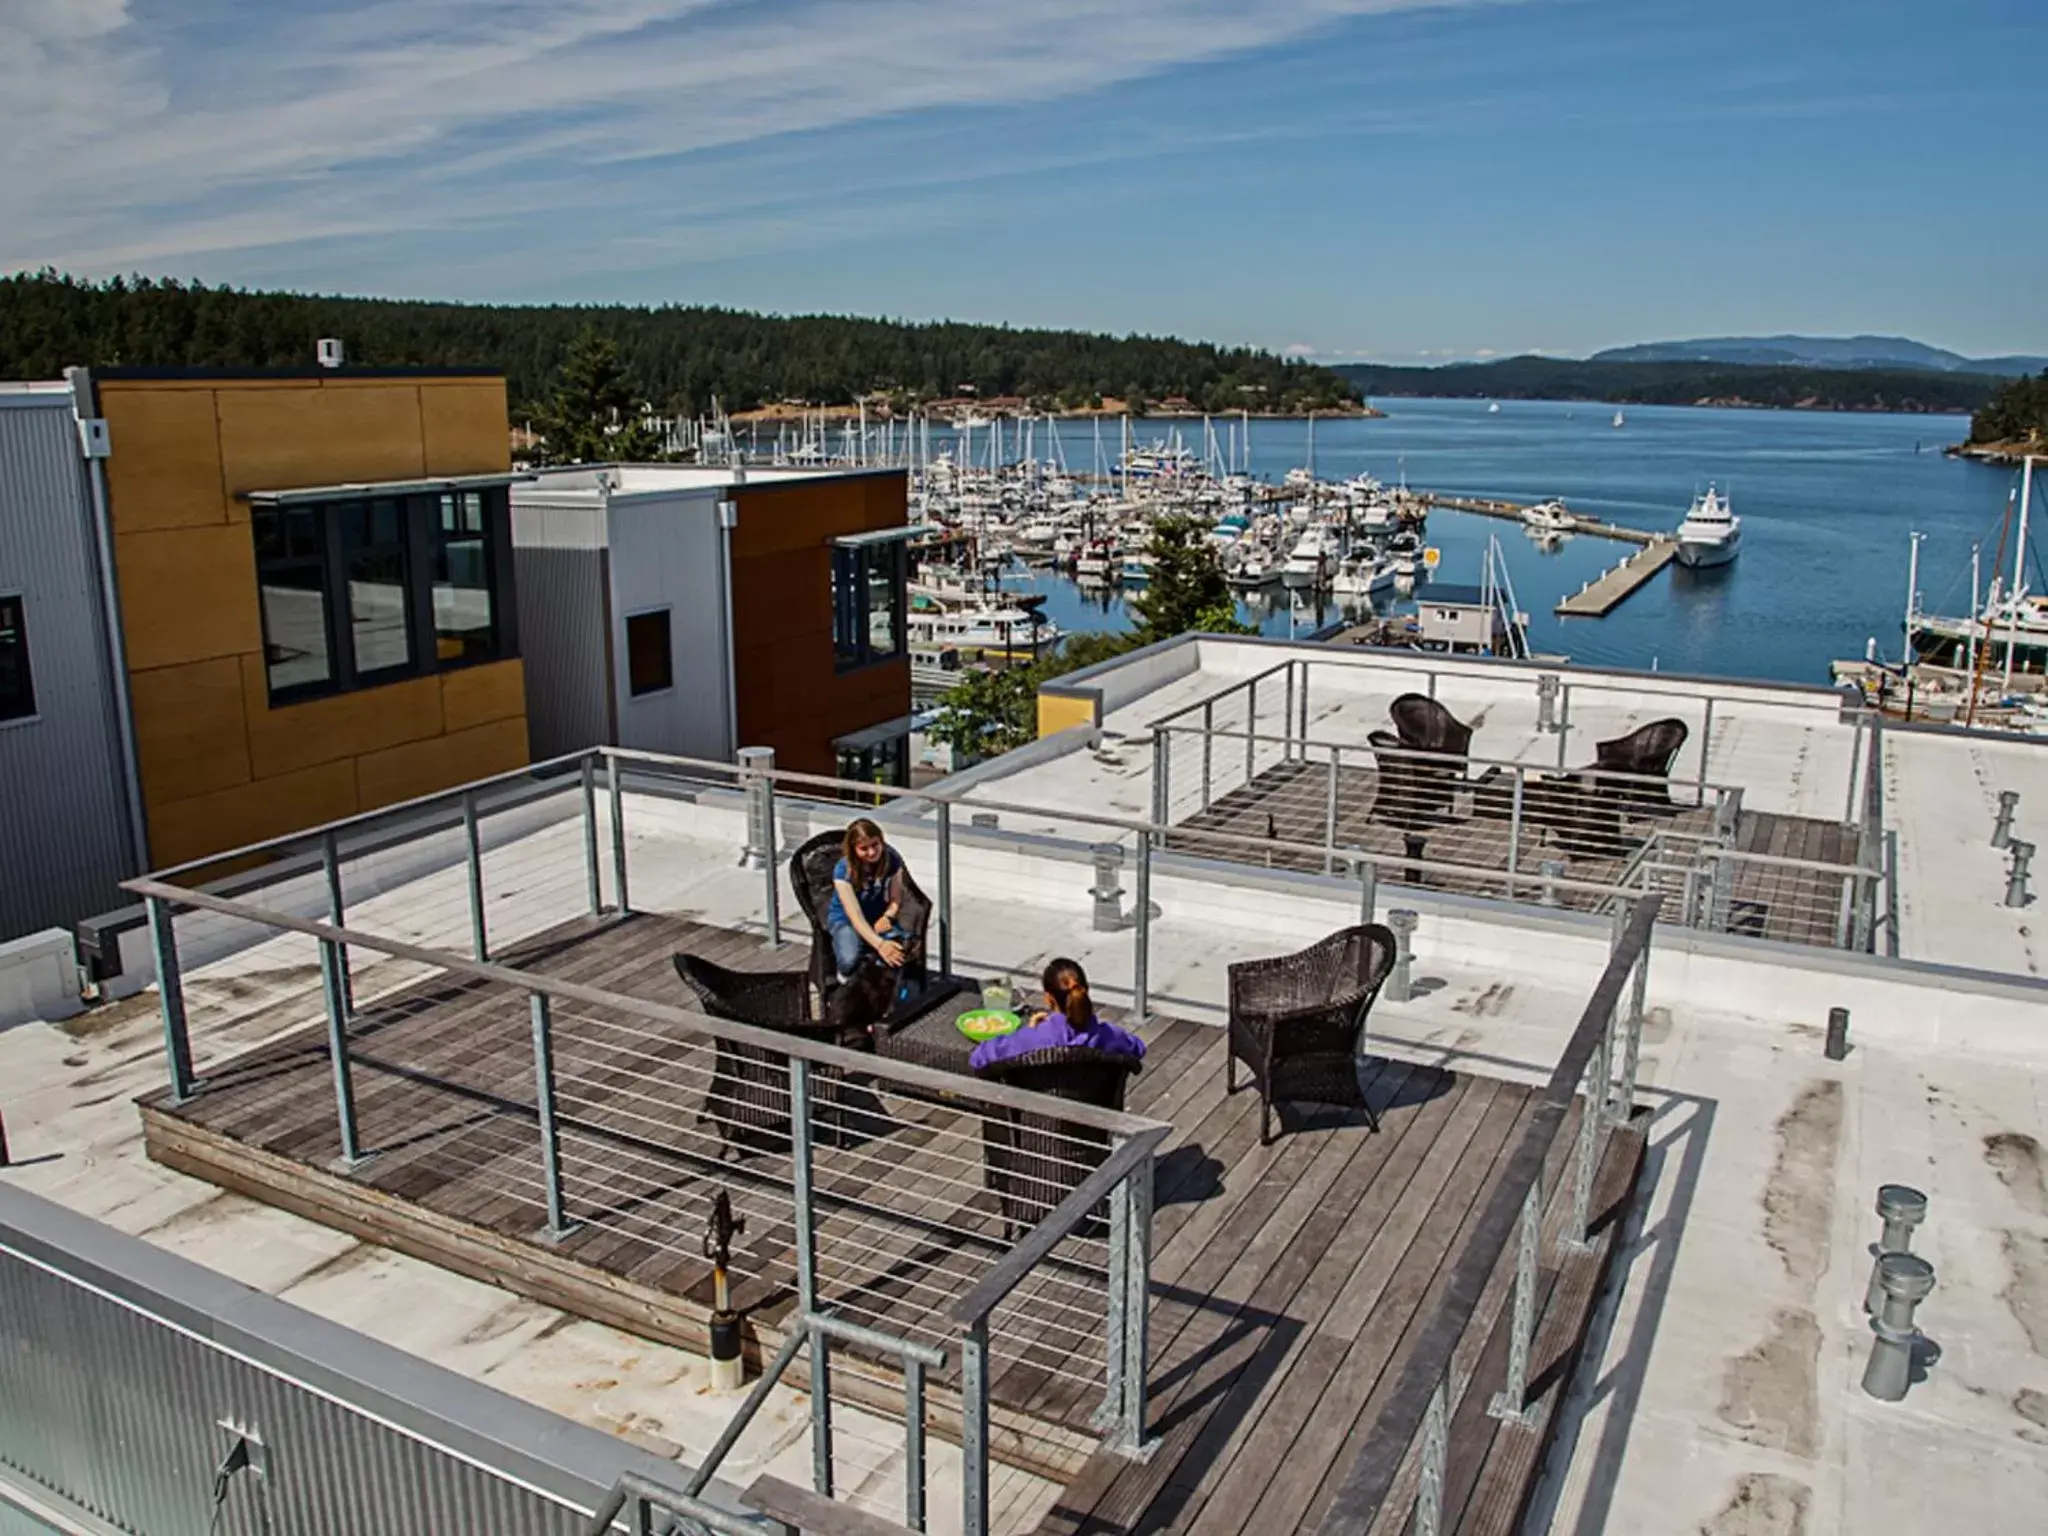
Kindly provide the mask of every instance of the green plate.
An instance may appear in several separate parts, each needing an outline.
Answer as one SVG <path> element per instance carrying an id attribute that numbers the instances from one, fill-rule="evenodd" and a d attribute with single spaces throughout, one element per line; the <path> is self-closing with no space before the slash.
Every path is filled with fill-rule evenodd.
<path id="1" fill-rule="evenodd" d="M 955 1023 L 959 1032 L 971 1040 L 981 1042 L 1012 1033 L 1021 1027 L 1022 1021 L 1017 1013 L 1000 1010 L 978 1009 L 961 1014 Z"/>

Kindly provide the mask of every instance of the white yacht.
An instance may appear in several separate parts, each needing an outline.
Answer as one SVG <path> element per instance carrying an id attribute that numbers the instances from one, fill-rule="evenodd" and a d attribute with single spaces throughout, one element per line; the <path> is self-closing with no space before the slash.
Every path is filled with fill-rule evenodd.
<path id="1" fill-rule="evenodd" d="M 1525 508 L 1522 513 L 1522 521 L 1532 529 L 1544 532 L 1564 533 L 1572 531 L 1576 526 L 1576 519 L 1561 500 L 1551 499 Z"/>
<path id="2" fill-rule="evenodd" d="M 1327 582 L 1333 562 L 1327 531 L 1323 525 L 1313 524 L 1301 535 L 1281 571 L 1283 585 L 1292 588 L 1319 588 Z"/>
<path id="3" fill-rule="evenodd" d="M 1397 580 L 1396 563 L 1387 557 L 1355 554 L 1345 558 L 1339 565 L 1330 582 L 1332 594 L 1338 597 L 1364 597 L 1393 588 Z"/>
<path id="4" fill-rule="evenodd" d="M 1693 502 L 1691 509 L 1676 531 L 1678 563 L 1690 567 L 1709 567 L 1723 565 L 1733 560 L 1738 552 L 1741 520 L 1732 513 L 1729 497 L 1721 494 L 1710 484 L 1709 488 Z"/>

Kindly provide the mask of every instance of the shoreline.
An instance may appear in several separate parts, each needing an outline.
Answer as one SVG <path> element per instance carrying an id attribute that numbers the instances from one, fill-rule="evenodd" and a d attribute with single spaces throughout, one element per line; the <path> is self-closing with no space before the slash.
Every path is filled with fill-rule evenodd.
<path id="1" fill-rule="evenodd" d="M 2015 440 L 1991 443 L 1966 442 L 1950 445 L 1942 451 L 1947 456 L 2003 467 L 2019 466 L 2030 456 L 2037 458 L 2048 457 L 2048 444 Z"/>

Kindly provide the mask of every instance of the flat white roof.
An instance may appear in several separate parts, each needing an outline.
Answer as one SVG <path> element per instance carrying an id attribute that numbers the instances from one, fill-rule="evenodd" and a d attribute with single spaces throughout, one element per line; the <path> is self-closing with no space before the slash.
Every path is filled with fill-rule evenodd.
<path id="1" fill-rule="evenodd" d="M 1881 961 L 1660 930 L 1652 956 L 1641 1082 L 1651 1121 L 1641 1208 L 1615 1264 L 1623 1285 L 1598 1322 L 1546 1491 L 1559 1530 L 1888 1532 L 1912 1536 L 2033 1529 L 2048 1491 L 2048 1164 L 2037 1139 L 2048 1114 L 2048 1051 L 2040 989 L 1945 978 Z M 695 1357 L 556 1312 L 176 1174 L 145 1159 L 132 1097 L 163 1082 L 153 994 L 72 1019 L 0 1033 L 0 1098 L 19 1165 L 1 1177 L 412 1352 L 685 1462 L 701 1457 L 732 1406 L 708 1395 Z M 1549 1073 L 1606 954 L 1604 919 L 1473 910 L 1426 912 L 1416 936 L 1416 997 L 1374 1006 L 1368 1044 L 1376 1052 L 1532 1081 Z M 956 969 L 1025 976 L 1055 952 L 1082 959 L 1105 1002 L 1122 1002 L 1131 980 L 1132 934 L 1094 930 L 1091 865 L 1010 836 L 1024 827 L 1006 812 L 995 835 L 969 836 L 952 860 Z M 1153 882 L 1151 984 L 1163 1010 L 1220 1025 L 1232 960 L 1288 952 L 1355 918 L 1355 898 L 1298 876 L 1163 868 Z M 694 801 L 627 792 L 634 906 L 761 932 L 764 878 L 737 863 L 747 815 L 738 799 L 706 792 Z M 1902 1404 L 1874 1403 L 1857 1386 L 1871 1340 L 1861 1309 L 1880 1182 L 1912 1183 L 1930 1195 L 1930 1217 L 1915 1239 L 1939 1277 L 1919 1323 L 1940 1351 Z M 243 947 L 185 973 L 196 1053 L 204 1065 L 322 1016 L 311 940 L 250 930 Z M 560 921 L 583 902 L 582 825 L 570 818 L 491 845 L 487 858 L 489 931 L 501 946 Z M 460 864 L 352 896 L 351 927 L 458 952 L 469 943 Z M 732 1479 L 761 1469 L 807 1481 L 802 1395 L 781 1393 L 727 1465 Z M 1031 1530 L 1058 1491 L 1041 1479 L 998 1468 L 999 1530 Z M 890 1426 L 837 1408 L 878 1451 L 865 1492 L 890 1509 Z M 952 1529 L 958 1463 L 934 1440 L 933 1530 Z M 362 996 L 416 981 L 418 968 L 356 954 Z M 1830 1002 L 1852 1007 L 1851 1055 L 1825 1060 L 1821 1032 Z M 934 852 L 926 831 L 903 826 L 890 835 L 930 889 Z M 784 849 L 845 810 L 784 804 Z"/>
<path id="2" fill-rule="evenodd" d="M 514 501 L 525 495 L 555 496 L 563 492 L 583 492 L 595 497 L 602 480 L 609 485 L 612 498 L 663 495 L 894 473 L 904 473 L 899 469 L 808 468 L 787 466 L 745 466 L 742 470 L 721 466 L 661 465 L 597 465 L 538 469 L 526 486 L 514 486 Z"/>

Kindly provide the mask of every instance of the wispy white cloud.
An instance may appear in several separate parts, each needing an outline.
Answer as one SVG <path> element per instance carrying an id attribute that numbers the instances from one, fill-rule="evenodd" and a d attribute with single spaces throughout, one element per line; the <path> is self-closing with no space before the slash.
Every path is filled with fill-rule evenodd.
<path id="1" fill-rule="evenodd" d="M 420 238 L 437 231 L 505 238 L 569 211 L 725 251 L 815 240 L 827 231 L 788 210 L 741 209 L 686 173 L 694 163 L 795 136 L 812 158 L 806 180 L 820 188 L 843 174 L 833 157 L 833 135 L 921 113 L 1047 102 L 1303 39 L 1364 15 L 1480 2 L 1467 0 L 1039 0 L 1028 7 L 945 0 L 403 0 L 288 5 L 246 0 L 7 0 L 0 63 L 0 268 L 49 263 L 83 271 L 180 267 L 278 246 Z"/>

